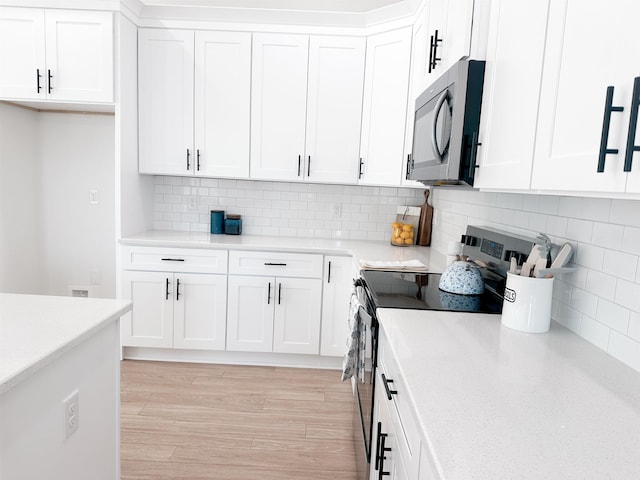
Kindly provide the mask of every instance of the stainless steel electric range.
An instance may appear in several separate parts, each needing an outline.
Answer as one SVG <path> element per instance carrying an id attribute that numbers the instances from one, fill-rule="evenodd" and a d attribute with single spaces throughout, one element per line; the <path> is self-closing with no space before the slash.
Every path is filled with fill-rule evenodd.
<path id="1" fill-rule="evenodd" d="M 377 308 L 391 308 L 497 314 L 501 314 L 506 276 L 512 257 L 520 266 L 536 243 L 533 239 L 485 227 L 468 226 L 466 234 L 462 236 L 463 254 L 485 266 L 480 267 L 485 283 L 484 293 L 478 296 L 458 295 L 439 290 L 440 273 L 372 270 L 363 270 L 360 277 L 353 282 L 357 300 L 362 304 L 360 330 L 365 339 L 370 356 L 369 361 L 365 362 L 365 372 L 354 375 L 356 388 L 356 407 L 354 411 L 354 421 L 358 474 L 358 479 L 368 479 L 371 448 L 375 379 L 377 359 L 378 325 L 376 314 Z"/>

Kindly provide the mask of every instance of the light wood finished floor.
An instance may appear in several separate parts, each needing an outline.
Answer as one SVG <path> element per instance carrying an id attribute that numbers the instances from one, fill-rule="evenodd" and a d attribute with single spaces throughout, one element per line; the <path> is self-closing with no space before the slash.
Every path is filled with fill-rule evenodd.
<path id="1" fill-rule="evenodd" d="M 351 480 L 356 479 L 352 431 L 352 398 L 350 382 L 341 382 L 339 371 L 329 370 L 133 361 L 125 360 L 121 364 L 121 480 L 157 479 L 284 480 Z"/>

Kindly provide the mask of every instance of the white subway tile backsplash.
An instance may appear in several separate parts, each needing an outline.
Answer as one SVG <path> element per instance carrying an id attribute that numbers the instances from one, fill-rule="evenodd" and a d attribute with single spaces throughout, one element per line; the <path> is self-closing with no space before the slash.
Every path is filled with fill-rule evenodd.
<path id="1" fill-rule="evenodd" d="M 593 222 L 574 218 L 568 218 L 567 225 L 567 230 L 566 234 L 567 238 L 573 240 L 573 241 L 590 242 L 592 236 L 593 228 Z"/>
<path id="2" fill-rule="evenodd" d="M 629 325 L 628 332 L 628 336 L 635 340 L 640 342 L 640 313 L 634 312 L 630 312 Z"/>
<path id="3" fill-rule="evenodd" d="M 603 266 L 604 258 L 604 248 L 584 243 L 579 243 L 573 258 L 573 262 L 584 267 L 601 271 Z"/>
<path id="4" fill-rule="evenodd" d="M 591 242 L 595 245 L 603 246 L 609 249 L 620 249 L 622 246 L 622 241 L 624 230 L 624 226 L 606 223 L 595 222 L 593 225 L 592 238 Z"/>
<path id="5" fill-rule="evenodd" d="M 616 288 L 616 278 L 607 274 L 593 270 L 588 270 L 587 275 L 585 289 L 591 293 L 607 300 L 613 301 L 615 296 Z"/>
<path id="6" fill-rule="evenodd" d="M 617 282 L 617 286 L 615 298 L 615 303 L 636 312 L 640 312 L 640 284 L 620 279 Z"/>
<path id="7" fill-rule="evenodd" d="M 633 281 L 636 277 L 638 258 L 636 255 L 629 254 L 613 250 L 605 250 L 603 266 L 603 271 L 617 278 Z"/>
<path id="8" fill-rule="evenodd" d="M 640 228 L 637 227 L 625 226 L 623 235 L 622 246 L 623 251 L 624 251 L 638 255 L 640 255 Z"/>
<path id="9" fill-rule="evenodd" d="M 583 198 L 579 197 L 559 197 L 559 204 L 558 215 L 569 218 L 581 218 L 582 214 L 582 208 Z"/>
<path id="10" fill-rule="evenodd" d="M 598 301 L 598 297 L 584 290 L 575 288 L 572 294 L 571 299 L 570 306 L 582 313 L 592 318 L 596 316 L 597 305 Z"/>
<path id="11" fill-rule="evenodd" d="M 601 298 L 598 303 L 596 318 L 599 322 L 623 334 L 627 333 L 629 327 L 630 311 L 619 305 Z"/>

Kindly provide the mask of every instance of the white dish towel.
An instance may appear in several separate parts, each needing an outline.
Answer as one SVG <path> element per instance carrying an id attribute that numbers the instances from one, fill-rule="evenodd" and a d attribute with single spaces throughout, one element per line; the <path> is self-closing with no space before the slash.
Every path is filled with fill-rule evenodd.
<path id="1" fill-rule="evenodd" d="M 355 293 L 351 293 L 350 308 L 348 320 L 348 335 L 346 341 L 346 345 L 347 349 L 343 361 L 343 365 L 342 382 L 354 376 L 359 369 L 364 375 L 364 368 L 358 369 L 358 363 L 364 360 L 364 356 L 359 352 L 364 351 L 364 336 L 361 331 L 360 324 L 360 309 L 363 307 Z"/>

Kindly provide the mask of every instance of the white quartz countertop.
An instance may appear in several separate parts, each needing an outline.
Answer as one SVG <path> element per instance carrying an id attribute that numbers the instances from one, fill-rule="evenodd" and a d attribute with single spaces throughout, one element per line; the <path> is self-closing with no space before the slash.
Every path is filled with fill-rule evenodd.
<path id="1" fill-rule="evenodd" d="M 442 479 L 630 479 L 640 477 L 640 374 L 554 322 L 548 334 L 531 334 L 519 332 L 502 326 L 498 315 L 378 309 L 382 328 L 399 362 L 401 374 L 408 385 L 410 399 L 414 406 L 423 438 L 431 448 Z"/>
<path id="2" fill-rule="evenodd" d="M 102 327 L 115 320 L 131 309 L 131 302 L 126 300 L 94 299 L 32 295 L 0 294 L 0 394 L 5 392 L 89 337 Z"/>
<path id="3" fill-rule="evenodd" d="M 205 233 L 199 233 L 164 231 L 150 231 L 143 233 L 123 238 L 119 241 L 122 245 L 139 246 L 227 249 L 248 250 L 283 251 L 305 253 L 318 253 L 336 255 L 352 255 L 359 261 L 363 260 L 376 261 L 406 261 L 416 259 L 427 265 L 429 271 L 442 272 L 446 268 L 445 257 L 429 247 L 417 246 L 400 247 L 392 246 L 390 242 L 355 240 L 345 240 L 314 238 L 292 238 L 249 235 L 217 235 Z"/>

